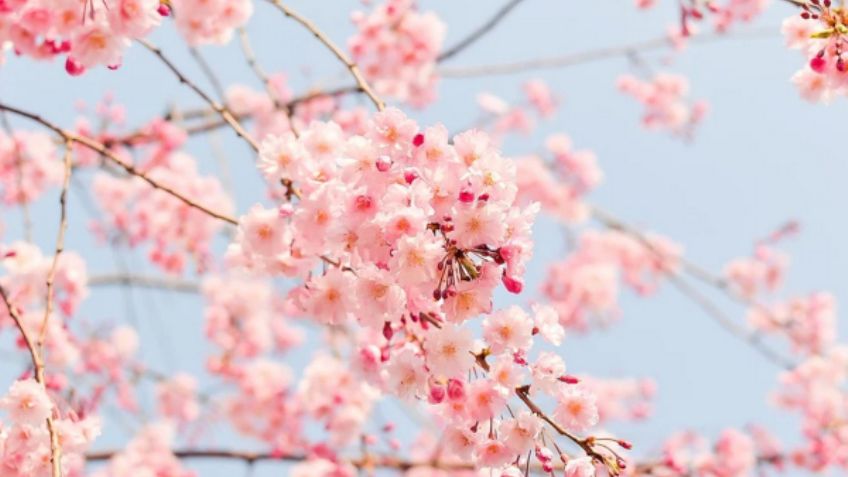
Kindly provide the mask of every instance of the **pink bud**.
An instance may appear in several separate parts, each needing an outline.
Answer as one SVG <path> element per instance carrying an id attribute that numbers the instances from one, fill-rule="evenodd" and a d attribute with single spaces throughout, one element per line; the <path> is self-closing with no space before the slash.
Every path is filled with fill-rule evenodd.
<path id="1" fill-rule="evenodd" d="M 558 380 L 567 384 L 575 384 L 579 383 L 579 378 L 576 377 L 572 375 L 566 375 L 559 377 Z"/>
<path id="2" fill-rule="evenodd" d="M 389 170 L 392 164 L 391 159 L 387 156 L 380 156 L 376 163 L 376 168 L 381 172 L 385 172 Z"/>
<path id="3" fill-rule="evenodd" d="M 289 203 L 284 203 L 286 204 L 281 205 L 278 210 L 278 216 L 281 218 L 287 218 L 293 215 L 294 211 L 294 210 L 293 206 Z"/>
<path id="4" fill-rule="evenodd" d="M 458 401 L 464 399 L 465 395 L 464 389 L 464 385 L 462 381 L 455 379 L 449 379 L 447 385 L 447 395 L 450 401 Z"/>
<path id="5" fill-rule="evenodd" d="M 65 67 L 66 72 L 72 76 L 79 76 L 85 72 L 85 67 L 77 61 L 68 56 L 66 60 Z"/>
<path id="6" fill-rule="evenodd" d="M 364 195 L 360 195 L 355 198 L 355 208 L 361 211 L 365 211 L 371 208 L 373 204 L 373 200 L 370 196 Z"/>
<path id="7" fill-rule="evenodd" d="M 428 401 L 432 404 L 436 404 L 440 403 L 444 400 L 446 393 L 444 386 L 436 385 L 431 385 L 429 392 Z"/>
<path id="8" fill-rule="evenodd" d="M 502 281 L 506 289 L 510 292 L 514 294 L 519 294 L 523 289 L 523 283 L 521 280 L 513 278 L 504 273 L 502 277 Z"/>
<path id="9" fill-rule="evenodd" d="M 420 147 L 424 142 L 424 135 L 420 133 L 417 133 L 413 138 L 413 145 L 416 147 Z"/>
<path id="10" fill-rule="evenodd" d="M 826 61 L 823 57 L 816 56 L 809 61 L 810 68 L 814 71 L 818 73 L 823 73 L 825 69 L 826 65 Z"/>
<path id="11" fill-rule="evenodd" d="M 404 172 L 404 178 L 407 184 L 411 184 L 417 177 L 418 179 L 418 174 L 415 170 L 409 169 Z"/>
<path id="12" fill-rule="evenodd" d="M 467 189 L 462 189 L 459 194 L 459 198 L 460 202 L 467 203 L 469 203 L 473 201 L 475 197 L 473 192 Z"/>
<path id="13" fill-rule="evenodd" d="M 382 333 L 386 340 L 391 340 L 391 339 L 393 335 L 393 330 L 392 326 L 390 322 L 386 321 L 383 328 Z"/>
<path id="14" fill-rule="evenodd" d="M 161 2 L 157 10 L 157 11 L 162 17 L 166 17 L 170 15 L 170 10 L 169 6 Z"/>

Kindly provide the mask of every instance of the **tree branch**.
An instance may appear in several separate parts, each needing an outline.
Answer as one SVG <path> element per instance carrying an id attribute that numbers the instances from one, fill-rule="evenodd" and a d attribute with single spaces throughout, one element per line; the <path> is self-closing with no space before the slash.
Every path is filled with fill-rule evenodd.
<path id="1" fill-rule="evenodd" d="M 488 20 L 454 46 L 441 53 L 437 58 L 437 62 L 445 61 L 459 53 L 477 41 L 490 31 L 510 13 L 510 12 L 524 0 L 511 0 L 504 5 Z"/>
<path id="2" fill-rule="evenodd" d="M 141 44 L 159 58 L 176 76 L 180 82 L 187 85 L 211 107 L 236 133 L 240 137 L 246 141 L 255 152 L 258 152 L 259 148 L 258 144 L 243 127 L 228 109 L 216 101 L 185 76 L 163 53 L 160 48 L 143 39 L 135 39 Z"/>
<path id="3" fill-rule="evenodd" d="M 336 56 L 337 59 L 343 63 L 350 72 L 356 82 L 359 90 L 368 96 L 378 111 L 384 110 L 384 103 L 374 92 L 362 75 L 358 67 L 328 36 L 318 29 L 315 24 L 283 4 L 280 0 L 267 0 L 287 17 L 292 19 L 302 25 L 309 31 Z"/>
<path id="4" fill-rule="evenodd" d="M 92 139 L 66 130 L 50 122 L 35 114 L 1 103 L 0 109 L 34 121 L 55 132 L 67 141 L 72 141 L 84 146 L 102 155 L 129 174 L 140 178 L 153 187 L 162 191 L 176 198 L 188 206 L 196 209 L 210 216 L 234 225 L 238 224 L 237 220 L 224 214 L 216 212 L 181 194 L 173 189 L 154 180 L 118 156 L 104 145 Z"/>

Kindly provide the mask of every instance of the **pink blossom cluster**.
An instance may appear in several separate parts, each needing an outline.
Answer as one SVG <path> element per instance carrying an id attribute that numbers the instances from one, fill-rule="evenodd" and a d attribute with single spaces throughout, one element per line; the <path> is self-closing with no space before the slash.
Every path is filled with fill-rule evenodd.
<path id="1" fill-rule="evenodd" d="M 92 473 L 92 477 L 121 477 L 135 475 L 145 475 L 175 477 L 193 477 L 197 475 L 194 471 L 186 469 L 181 461 L 171 451 L 175 436 L 173 427 L 167 423 L 159 422 L 146 425 L 141 429 L 122 451 L 110 459 L 107 466 Z"/>
<path id="2" fill-rule="evenodd" d="M 792 76 L 792 81 L 797 88 L 802 98 L 808 101 L 828 103 L 837 96 L 844 95 L 848 89 L 848 64 L 843 57 L 846 47 L 848 12 L 841 7 L 831 6 L 831 2 L 818 2 L 805 6 L 802 12 L 784 20 L 781 30 L 785 37 L 787 47 L 799 50 L 806 60 L 806 64 Z"/>
<path id="3" fill-rule="evenodd" d="M 599 185 L 603 178 L 603 173 L 597 163 L 596 155 L 590 150 L 575 150 L 569 137 L 563 134 L 555 134 L 548 137 L 546 146 L 553 159 L 548 161 L 536 156 L 528 156 L 516 161 L 518 193 L 519 200 L 524 203 L 539 202 L 545 213 L 564 223 L 577 223 L 587 220 L 590 211 L 583 200 L 585 195 Z"/>
<path id="4" fill-rule="evenodd" d="M 444 41 L 446 26 L 433 12 L 420 13 L 414 0 L 388 0 L 374 8 L 371 13 L 357 12 L 351 17 L 358 31 L 347 42 L 354 60 L 362 70 L 366 78 L 376 89 L 379 94 L 393 97 L 417 106 L 423 106 L 435 100 L 437 78 L 436 63 Z"/>
<path id="5" fill-rule="evenodd" d="M 249 276 L 213 276 L 204 279 L 202 290 L 206 303 L 204 314 L 205 320 L 205 330 L 207 338 L 221 350 L 221 354 L 211 357 L 207 363 L 208 369 L 216 373 L 229 374 L 233 372 L 232 367 L 238 364 L 239 360 L 261 356 L 273 352 L 284 352 L 300 344 L 304 340 L 303 332 L 283 318 L 283 304 L 274 298 L 274 292 L 268 282 Z"/>
<path id="6" fill-rule="evenodd" d="M 65 0 L 14 0 L 3 2 L 0 12 L 0 42 L 9 42 L 16 54 L 41 59 L 48 59 L 62 55 L 66 56 L 66 70 L 73 75 L 81 74 L 86 68 L 102 65 L 113 67 L 120 65 L 122 56 L 133 38 L 143 37 L 159 24 L 163 13 L 167 14 L 167 10 L 163 10 L 159 0 L 105 0 L 96 2 Z"/>
<path id="7" fill-rule="evenodd" d="M 553 116 L 558 106 L 559 100 L 544 81 L 537 79 L 524 82 L 523 88 L 525 103 L 512 105 L 505 100 L 491 93 L 478 93 L 477 102 L 484 115 L 480 122 L 486 124 L 493 135 L 498 138 L 510 133 L 521 133 L 526 134 L 532 131 L 535 126 L 534 115 L 542 119 L 548 119 Z"/>
<path id="8" fill-rule="evenodd" d="M 0 278 L 0 284 L 7 292 L 11 300 L 22 310 L 32 309 L 43 313 L 46 294 L 46 279 L 53 262 L 53 256 L 45 256 L 37 246 L 26 242 L 16 242 L 7 245 L 0 242 L 0 267 L 8 273 Z M 54 295 L 58 310 L 67 316 L 73 315 L 80 304 L 88 295 L 86 266 L 84 260 L 74 252 L 68 251 L 59 256 L 54 277 Z M 0 317 L 9 317 L 5 307 L 0 307 Z M 54 331 L 61 334 L 61 325 Z"/>
<path id="9" fill-rule="evenodd" d="M 758 428 L 752 428 L 746 432 L 731 427 L 721 432 L 715 442 L 711 444 L 703 437 L 693 432 L 681 432 L 667 440 L 663 448 L 663 459 L 648 469 L 650 474 L 672 477 L 692 476 L 697 477 L 743 477 L 757 474 L 760 464 L 780 465 L 782 455 L 780 446 L 772 437 Z"/>
<path id="10" fill-rule="evenodd" d="M 42 195 L 47 189 L 61 184 L 63 176 L 63 167 L 54 143 L 47 133 L 16 130 L 12 135 L 0 132 L 0 199 L 7 204 L 24 204 L 32 202 Z"/>
<path id="11" fill-rule="evenodd" d="M 168 0 L 173 9 L 175 22 L 178 29 L 189 45 L 214 44 L 223 45 L 229 42 L 235 29 L 245 25 L 253 13 L 254 6 L 252 0 Z"/>
<path id="12" fill-rule="evenodd" d="M 692 136 L 695 127 L 699 125 L 708 111 L 708 104 L 702 100 L 691 102 L 688 99 L 689 84 L 686 78 L 680 75 L 661 73 L 656 75 L 650 80 L 641 80 L 632 75 L 622 75 L 617 82 L 617 86 L 620 91 L 634 98 L 644 106 L 645 110 L 642 116 L 642 125 L 651 130 L 664 130 L 687 138 Z"/>
<path id="13" fill-rule="evenodd" d="M 0 399 L 0 416 L 0 475 L 11 477 L 51 477 L 51 458 L 50 437 L 45 423 L 48 417 L 53 417 L 53 425 L 62 444 L 62 465 L 67 475 L 82 475 L 82 469 L 85 462 L 84 455 L 93 441 L 100 433 L 100 420 L 96 417 L 80 417 L 72 412 L 63 413 L 58 410 L 53 400 L 44 387 L 32 378 L 16 380 Z"/>
<path id="14" fill-rule="evenodd" d="M 166 271 L 175 274 L 183 272 L 188 262 L 192 260 L 200 271 L 209 265 L 211 241 L 223 226 L 220 221 L 161 190 L 153 188 L 141 178 L 99 171 L 93 181 L 92 191 L 104 215 L 103 220 L 94 226 L 104 239 L 112 236 L 134 247 L 144 243 L 149 244 L 148 256 L 152 262 Z M 200 175 L 195 158 L 176 149 L 184 139 L 184 133 L 165 122 L 151 124 L 152 134 L 161 141 L 156 143 L 139 167 L 146 171 L 147 176 L 161 184 L 172 188 L 184 196 L 199 202 L 221 213 L 228 213 L 234 208 L 218 177 Z"/>
<path id="15" fill-rule="evenodd" d="M 758 245 L 752 256 L 734 259 L 725 266 L 724 275 L 738 293 L 749 299 L 757 297 L 767 292 L 773 292 L 780 286 L 784 278 L 788 264 L 788 257 L 780 251 L 765 245 Z"/>
<path id="16" fill-rule="evenodd" d="M 774 400 L 780 407 L 800 414 L 805 441 L 789 455 L 793 464 L 813 471 L 822 471 L 831 467 L 848 468 L 848 428 L 845 424 L 848 420 L 845 403 L 848 398 L 846 369 L 848 369 L 848 350 L 843 346 L 835 346 L 826 352 L 809 357 L 795 368 L 782 374 L 780 390 L 775 393 Z"/>
<path id="17" fill-rule="evenodd" d="M 565 259 L 550 266 L 542 288 L 543 295 L 557 311 L 561 323 L 566 327 L 581 330 L 588 330 L 591 321 L 608 322 L 616 318 L 619 312 L 618 307 L 619 282 L 624 282 L 640 294 L 649 294 L 654 291 L 663 277 L 677 269 L 681 250 L 678 245 L 661 236 L 647 235 L 650 248 L 641 243 L 638 239 L 624 233 L 612 231 L 607 232 L 587 231 L 581 235 L 576 250 Z"/>
<path id="18" fill-rule="evenodd" d="M 764 12 L 768 4 L 768 0 L 683 0 L 679 2 L 680 16 L 680 22 L 673 34 L 687 37 L 697 32 L 695 24 L 709 18 L 712 22 L 715 30 L 719 32 L 725 32 L 736 23 L 747 23 L 752 21 Z M 641 9 L 648 9 L 657 5 L 657 0 L 635 0 L 635 5 Z"/>

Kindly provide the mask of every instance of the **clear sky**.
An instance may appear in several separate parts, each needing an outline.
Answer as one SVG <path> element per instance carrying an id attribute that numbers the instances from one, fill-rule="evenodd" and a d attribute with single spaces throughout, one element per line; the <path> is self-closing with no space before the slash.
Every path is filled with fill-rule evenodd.
<path id="1" fill-rule="evenodd" d="M 518 100 L 523 80 L 542 77 L 564 100 L 559 114 L 530 136 L 505 143 L 508 155 L 537 151 L 548 133 L 569 133 L 577 147 L 594 149 L 607 178 L 590 200 L 636 225 L 663 233 L 684 245 L 689 259 L 716 271 L 729 259 L 750 253 L 753 242 L 790 218 L 800 221 L 802 233 L 785 245 L 793 259 L 786 290 L 787 294 L 829 289 L 841 302 L 848 298 L 848 254 L 845 249 L 848 222 L 842 209 L 848 198 L 848 162 L 842 152 L 846 103 L 841 99 L 829 106 L 808 104 L 800 99 L 788 79 L 804 60 L 795 52 L 784 49 L 778 24 L 794 11 L 779 1 L 754 25 L 737 27 L 736 33 L 770 26 L 773 34 L 732 34 L 725 40 L 695 45 L 680 56 L 654 51 L 643 56 L 653 69 L 689 75 L 693 97 L 709 100 L 711 111 L 691 143 L 640 128 L 640 105 L 615 90 L 615 78 L 631 68 L 624 57 L 564 68 L 497 77 L 442 80 L 437 103 L 426 110 L 408 112 L 425 123 L 440 121 L 453 130 L 471 125 L 478 115 L 474 96 L 481 90 Z M 797 437 L 798 421 L 769 407 L 766 397 L 776 386 L 777 367 L 725 332 L 691 302 L 667 286 L 649 300 L 624 293 L 622 318 L 612 328 L 583 337 L 570 334 L 561 350 L 571 372 L 613 377 L 648 376 L 656 379 L 659 391 L 653 418 L 640 424 L 614 425 L 610 428 L 635 442 L 640 450 L 651 453 L 670 433 L 685 426 L 713 436 L 725 427 L 760 422 L 790 442 Z M 617 46 L 658 37 L 676 17 L 675 2 L 666 0 L 649 13 L 635 11 L 632 1 L 576 2 L 526 0 L 495 31 L 448 63 L 452 66 L 477 65 L 578 52 L 601 46 Z M 187 107 L 202 104 L 144 49 L 135 45 L 118 71 L 98 70 L 79 78 L 68 78 L 60 62 L 38 64 L 11 56 L 0 70 L 0 99 L 39 113 L 69 127 L 77 98 L 93 104 L 108 90 L 127 107 L 129 124 L 138 125 L 172 103 Z M 194 296 L 95 288 L 82 311 L 90 320 L 105 322 L 131 320 L 142 330 L 144 356 L 160 369 L 197 371 L 203 367 L 201 302 Z M 257 55 L 268 71 L 286 70 L 296 92 L 327 77 L 333 85 L 347 80 L 337 62 L 298 26 L 261 3 L 249 26 Z M 449 24 L 447 44 L 452 44 L 490 15 L 502 2 L 421 0 L 422 9 L 433 9 Z M 233 172 L 239 211 L 262 199 L 248 149 L 227 130 L 217 135 Z M 349 12 L 361 4 L 352 0 L 289 2 L 341 43 L 350 33 Z M 87 257 L 91 274 L 116 271 L 115 257 L 92 242 L 84 229 L 87 219 L 78 194 L 71 197 L 72 226 L 67 245 Z M 226 84 L 238 80 L 258 86 L 234 43 L 224 48 L 204 47 L 203 52 Z M 543 265 L 563 256 L 562 233 L 544 220 L 537 228 L 537 253 L 529 274 L 540 278 Z M 210 89 L 169 24 L 151 38 L 205 88 Z M 35 207 L 35 229 L 45 247 L 54 240 L 55 204 L 53 194 Z M 97 446 L 109 447 L 127 437 L 124 428 L 138 423 L 106 416 L 110 428 Z M 190 150 L 206 170 L 216 170 L 208 140 L 193 140 Z M 22 357 L 11 358 L 8 332 L 1 349 L 5 383 L 21 368 Z M 238 463 L 196 464 L 204 477 L 237 475 Z M 4 241 L 20 236 L 18 215 L 2 216 L 8 228 Z M 253 476 L 280 475 L 279 464 L 260 465 Z M 726 310 L 741 323 L 744 310 L 716 297 Z M 135 269 L 144 269 L 141 255 L 120 254 Z M 233 443 L 228 434 L 218 434 L 217 443 Z M 295 364 L 307 360 L 301 355 L 290 357 Z M 526 287 L 533 295 L 538 281 Z M 510 299 L 500 295 L 498 305 Z"/>

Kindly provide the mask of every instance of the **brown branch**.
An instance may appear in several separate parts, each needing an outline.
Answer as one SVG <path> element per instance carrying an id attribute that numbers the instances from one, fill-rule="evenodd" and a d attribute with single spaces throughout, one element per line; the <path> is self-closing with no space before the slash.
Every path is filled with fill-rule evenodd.
<path id="1" fill-rule="evenodd" d="M 202 71 L 209 81 L 218 97 L 223 101 L 225 97 L 224 90 L 220 81 L 209 63 L 202 55 L 198 48 L 192 46 L 188 48 L 191 55 L 200 67 Z"/>
<path id="2" fill-rule="evenodd" d="M 235 132 L 240 137 L 247 142 L 254 151 L 258 151 L 259 147 L 257 143 L 227 108 L 216 101 L 185 76 L 163 53 L 160 48 L 143 39 L 135 39 L 141 44 L 159 58 L 174 74 L 181 83 L 186 85 L 190 88 L 208 104 Z"/>
<path id="3" fill-rule="evenodd" d="M 508 15 L 514 8 L 520 4 L 523 0 L 511 0 L 504 5 L 488 20 L 455 45 L 442 53 L 437 58 L 437 62 L 445 61 L 459 53 L 477 41 L 490 31 Z"/>
<path id="4" fill-rule="evenodd" d="M 342 62 L 350 72 L 354 79 L 360 91 L 368 96 L 378 111 L 382 111 L 385 108 L 384 103 L 374 92 L 362 75 L 358 67 L 328 36 L 318 29 L 315 24 L 283 4 L 280 0 L 267 0 L 287 17 L 292 19 L 300 24 L 313 34 L 313 36 L 328 48 L 338 60 Z"/>
<path id="5" fill-rule="evenodd" d="M 280 110 L 284 111 L 288 120 L 290 129 L 296 137 L 300 136 L 294 124 L 293 109 L 289 104 L 281 102 L 281 101 L 271 82 L 271 79 L 259 63 L 251 45 L 247 31 L 244 27 L 239 27 L 238 31 L 241 49 L 249 66 L 257 77 L 262 83 L 269 97 L 272 101 L 276 110 Z"/>
<path id="6" fill-rule="evenodd" d="M 210 216 L 234 225 L 238 224 L 237 220 L 224 214 L 216 212 L 183 195 L 171 188 L 154 180 L 117 155 L 104 145 L 92 139 L 66 130 L 50 122 L 35 114 L 1 103 L 0 109 L 29 119 L 42 125 L 58 134 L 66 141 L 73 141 L 94 151 L 106 158 L 129 174 L 140 178 L 156 189 L 160 190 L 179 200 L 188 206 L 196 209 Z"/>
<path id="7" fill-rule="evenodd" d="M 120 286 L 134 286 L 143 288 L 168 290 L 185 293 L 197 293 L 200 289 L 200 285 L 196 282 L 167 277 L 138 275 L 134 274 L 115 273 L 111 274 L 96 275 L 89 277 L 87 285 L 97 287 Z"/>
<path id="8" fill-rule="evenodd" d="M 34 369 L 34 375 L 36 380 L 46 392 L 44 372 L 44 362 L 36 344 L 28 333 L 18 310 L 12 303 L 5 289 L 0 285 L 0 296 L 17 328 L 21 334 L 30 355 L 32 365 Z M 50 456 L 52 477 L 62 477 L 61 458 L 61 447 L 58 434 L 55 428 L 54 420 L 52 415 L 53 409 L 46 420 L 50 443 Z"/>
<path id="9" fill-rule="evenodd" d="M 439 74 L 446 78 L 466 78 L 482 76 L 516 74 L 532 70 L 560 68 L 602 60 L 631 54 L 635 52 L 645 52 L 669 48 L 673 45 L 667 36 L 625 45 L 600 48 L 558 56 L 505 63 L 464 67 L 447 67 L 439 69 Z M 720 33 L 710 33 L 692 37 L 687 40 L 693 44 L 705 44 L 720 40 L 728 40 L 740 38 L 760 38 L 774 36 L 775 32 L 780 30 L 776 27 L 769 27 L 762 29 L 754 29 L 732 36 Z"/>
<path id="10" fill-rule="evenodd" d="M 728 332 L 746 342 L 762 355 L 772 362 L 786 369 L 791 369 L 795 366 L 792 360 L 785 357 L 762 342 L 757 334 L 749 331 L 737 324 L 716 305 L 686 281 L 680 272 L 673 270 L 667 270 L 667 278 L 680 292 L 693 301 Z M 747 306 L 760 307 L 760 305 L 739 295 L 725 279 L 713 275 L 702 267 L 687 260 L 683 256 L 676 259 L 684 272 L 718 289 L 731 298 Z M 642 232 L 603 210 L 593 206 L 590 209 L 593 218 L 608 228 L 621 232 L 635 239 L 647 250 L 655 255 L 660 261 L 668 260 L 650 241 Z"/>
<path id="11" fill-rule="evenodd" d="M 63 157 L 64 173 L 62 187 L 59 199 L 60 209 L 60 218 L 54 254 L 51 265 L 46 278 L 46 306 L 39 333 L 37 343 L 39 349 L 43 354 L 43 347 L 49 318 L 53 311 L 54 295 L 54 282 L 60 256 L 64 250 L 64 243 L 66 231 L 68 226 L 67 213 L 67 199 L 72 171 L 72 152 L 73 140 L 66 138 L 65 147 L 65 152 Z"/>
<path id="12" fill-rule="evenodd" d="M 293 462 L 300 462 L 309 460 L 309 456 L 301 455 L 281 455 L 277 453 L 269 453 L 236 451 L 220 449 L 179 449 L 172 452 L 176 457 L 182 459 L 220 459 L 239 460 L 250 464 L 262 461 Z M 407 471 L 416 468 L 436 468 L 444 470 L 473 470 L 477 468 L 472 464 L 460 462 L 420 461 L 405 460 L 388 456 L 367 456 L 343 461 L 339 463 L 348 464 L 359 469 L 366 468 L 381 468 Z M 93 452 L 86 455 L 86 460 L 90 462 L 108 460 L 120 452 L 116 450 L 108 450 L 97 452 Z"/>

